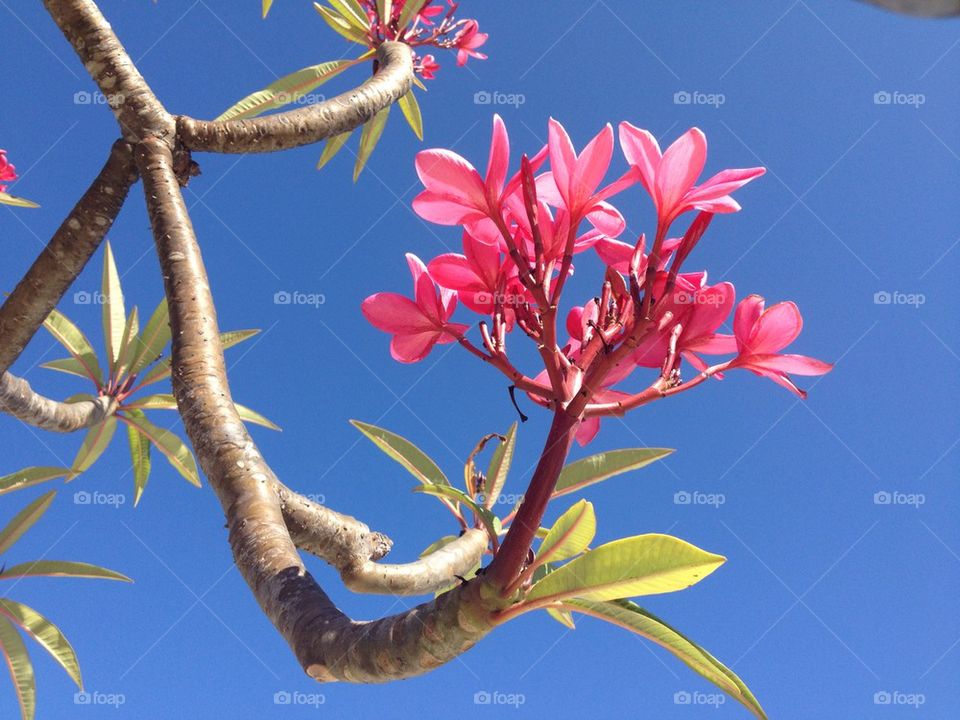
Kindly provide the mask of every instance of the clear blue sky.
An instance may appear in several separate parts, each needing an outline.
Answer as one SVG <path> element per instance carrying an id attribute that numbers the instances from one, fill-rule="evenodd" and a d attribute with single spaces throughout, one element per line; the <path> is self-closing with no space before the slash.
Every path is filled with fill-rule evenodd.
<path id="1" fill-rule="evenodd" d="M 485 163 L 492 107 L 473 103 L 477 91 L 523 94 L 522 106 L 500 106 L 517 149 L 537 150 L 553 114 L 581 145 L 605 123 L 626 119 L 670 140 L 695 123 L 709 136 L 708 171 L 764 163 L 770 173 L 738 194 L 745 211 L 718 220 L 691 262 L 747 292 L 799 302 L 807 325 L 795 350 L 839 362 L 802 403 L 772 383 L 741 374 L 607 424 L 590 451 L 642 445 L 677 447 L 667 462 L 591 489 L 603 539 L 664 530 L 729 557 L 728 564 L 695 588 L 644 603 L 736 668 L 775 718 L 956 717 L 960 709 L 958 469 L 958 241 L 960 24 L 906 20 L 848 1 L 462 3 L 490 34 L 488 61 L 457 70 L 449 56 L 423 103 L 428 146 L 451 146 L 480 165 Z M 314 684 L 306 678 L 233 567 L 219 506 L 210 489 L 192 489 L 159 459 L 144 501 L 134 510 L 127 449 L 118 442 L 90 473 L 63 489 L 50 513 L 17 547 L 9 562 L 45 557 L 96 562 L 134 576 L 134 586 L 69 580 L 21 582 L 10 594 L 57 620 L 80 654 L 88 690 L 124 695 L 123 707 L 77 706 L 68 678 L 37 649 L 40 718 L 311 717 L 747 717 L 731 700 L 718 708 L 675 704 L 675 692 L 714 691 L 668 654 L 612 626 L 585 619 L 570 633 L 547 617 L 523 617 L 450 665 L 419 679 L 377 687 Z M 261 338 L 229 352 L 235 397 L 281 423 L 284 433 L 252 432 L 284 481 L 394 537 L 394 562 L 408 559 L 454 526 L 435 501 L 408 492 L 412 481 L 347 425 L 355 417 L 401 431 L 454 474 L 479 436 L 506 428 L 515 416 L 500 378 L 455 347 L 410 367 L 389 360 L 386 337 L 364 322 L 358 304 L 372 291 L 409 289 L 403 251 L 430 257 L 458 245 L 455 231 L 425 226 L 408 208 L 417 187 L 412 158 L 420 146 L 396 112 L 367 171 L 355 186 L 346 150 L 323 172 L 313 170 L 320 148 L 256 157 L 197 157 L 204 171 L 187 193 L 225 328 L 261 327 Z M 4 211 L 0 284 L 9 291 L 101 164 L 117 131 L 106 107 L 74 104 L 74 95 L 94 88 L 39 3 L 0 3 L 7 70 L 1 76 L 0 142 L 25 176 L 14 190 L 43 204 L 40 211 Z M 269 21 L 260 21 L 257 2 L 103 2 L 103 10 L 169 109 L 208 118 L 280 74 L 340 55 L 345 49 L 305 1 L 279 0 Z M 139 188 L 135 190 L 111 236 L 130 302 L 152 309 L 163 292 Z M 27 465 L 69 463 L 81 438 L 44 436 L 2 418 L 2 473 Z M 61 355 L 50 338 L 39 335 L 15 367 L 44 392 L 63 398 L 84 387 L 33 365 Z M 351 596 L 328 568 L 311 559 L 311 569 L 344 610 L 359 619 L 401 611 L 411 600 Z M 512 489 L 520 493 L 545 433 L 545 414 L 528 408 L 533 418 L 521 431 Z M 650 229 L 650 206 L 635 188 L 618 202 L 635 230 Z M 61 307 L 99 340 L 98 307 L 75 305 L 70 294 Z M 279 290 L 324 294 L 321 308 L 274 305 Z M 120 508 L 74 504 L 79 490 L 126 494 Z M 475 692 L 522 693 L 523 708 L 475 705 Z M 323 693 L 323 706 L 276 707 L 277 692 Z M 922 695 L 922 708 L 877 706 L 873 697 L 886 691 Z M 721 507 L 675 505 L 680 491 L 724 494 Z M 875 492 L 922 493 L 921 507 L 874 503 Z M 722 93 L 723 105 L 676 104 L 675 92 Z M 875 304 L 876 292 L 922 294 L 923 305 Z M 877 92 L 921 94 L 914 104 L 875 104 Z M 2 498 L 0 514 L 10 516 L 40 489 Z M 596 263 L 574 281 L 579 296 L 593 291 Z M 14 695 L 4 679 L 0 717 L 15 717 Z M 75 290 L 97 289 L 100 255 Z M 363 76 L 360 70 L 329 89 L 343 89 Z"/>

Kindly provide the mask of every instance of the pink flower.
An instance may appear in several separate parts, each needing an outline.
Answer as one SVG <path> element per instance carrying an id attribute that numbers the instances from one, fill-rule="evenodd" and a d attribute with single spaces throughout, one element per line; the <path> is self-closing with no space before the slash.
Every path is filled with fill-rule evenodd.
<path id="1" fill-rule="evenodd" d="M 15 166 L 8 161 L 5 150 L 0 150 L 0 181 L 14 181 L 19 178 L 16 173 Z M 0 184 L 0 192 L 5 192 L 7 188 L 5 184 Z"/>
<path id="2" fill-rule="evenodd" d="M 415 66 L 415 71 L 419 74 L 426 80 L 432 80 L 436 78 L 436 73 L 440 67 L 432 54 L 428 54 L 419 59 Z"/>
<path id="3" fill-rule="evenodd" d="M 437 343 L 443 344 L 453 342 L 467 330 L 467 326 L 448 322 L 457 305 L 456 293 L 441 288 L 439 293 L 425 266 L 417 256 L 408 253 L 406 257 L 414 281 L 415 301 L 395 293 L 377 293 L 366 298 L 362 304 L 362 311 L 369 322 L 377 328 L 393 335 L 390 347 L 392 357 L 399 362 L 410 363 L 422 360 Z"/>
<path id="4" fill-rule="evenodd" d="M 499 247 L 482 242 L 468 232 L 464 232 L 463 239 L 464 254 L 450 253 L 438 256 L 429 263 L 428 270 L 430 275 L 441 287 L 456 291 L 459 298 L 470 310 L 485 315 L 493 315 L 497 295 L 505 293 L 508 280 L 512 276 L 516 276 L 517 270 L 511 263 L 502 261 Z"/>
<path id="5" fill-rule="evenodd" d="M 635 254 L 639 251 L 640 257 L 637 266 L 638 275 L 642 278 L 647 268 L 648 256 L 644 254 L 645 238 L 642 234 L 636 245 L 629 244 L 606 237 L 601 237 L 594 247 L 599 257 L 607 266 L 623 275 L 628 275 L 630 271 L 630 265 Z M 664 268 L 671 255 L 684 240 L 681 238 L 672 238 L 664 241 L 661 248 L 659 265 L 658 269 Z"/>
<path id="6" fill-rule="evenodd" d="M 476 20 L 468 20 L 464 25 L 462 30 L 454 39 L 453 44 L 457 49 L 457 65 L 461 66 L 465 65 L 469 57 L 473 57 L 482 60 L 488 59 L 486 55 L 476 51 L 476 49 L 482 46 L 488 39 L 488 34 L 479 32 L 479 27 Z"/>
<path id="7" fill-rule="evenodd" d="M 806 392 L 800 389 L 793 383 L 788 374 L 808 376 L 824 375 L 832 369 L 833 365 L 807 356 L 778 353 L 799 336 L 803 323 L 799 308 L 792 302 L 782 302 L 764 310 L 765 299 L 757 295 L 750 295 L 738 304 L 735 315 L 734 326 L 738 355 L 729 364 L 728 368 L 743 368 L 782 385 L 802 398 L 806 398 Z"/>
<path id="8" fill-rule="evenodd" d="M 486 176 L 482 179 L 479 173 L 467 160 L 450 150 L 442 149 L 425 150 L 417 154 L 415 164 L 417 173 L 425 188 L 413 201 L 413 208 L 418 215 L 428 221 L 443 225 L 470 224 L 491 216 L 499 217 L 509 162 L 509 140 L 505 126 L 499 115 L 494 115 L 492 139 Z"/>
<path id="9" fill-rule="evenodd" d="M 663 154 L 653 134 L 623 121 L 619 127 L 620 141 L 627 160 L 639 175 L 639 180 L 654 201 L 660 226 L 666 228 L 682 213 L 692 209 L 704 210 L 714 214 L 740 211 L 740 206 L 729 194 L 765 172 L 765 168 L 732 169 L 721 171 L 699 186 L 694 186 L 705 165 L 707 147 L 706 138 L 698 128 L 692 128 L 679 138 Z"/>

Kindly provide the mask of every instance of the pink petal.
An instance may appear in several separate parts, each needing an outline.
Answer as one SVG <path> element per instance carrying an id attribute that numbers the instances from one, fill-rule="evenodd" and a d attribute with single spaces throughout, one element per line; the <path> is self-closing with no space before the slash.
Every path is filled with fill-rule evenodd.
<path id="1" fill-rule="evenodd" d="M 608 203 L 604 202 L 599 202 L 587 212 L 586 218 L 597 230 L 606 235 L 613 237 L 620 235 L 626 229 L 626 223 L 622 215 L 615 207 Z"/>
<path id="2" fill-rule="evenodd" d="M 748 345 L 749 355 L 775 353 L 792 343 L 799 335 L 802 329 L 803 321 L 799 310 L 795 303 L 787 301 L 779 303 L 765 310 L 760 316 L 756 323 Z"/>
<path id="3" fill-rule="evenodd" d="M 752 180 L 765 174 L 766 169 L 762 167 L 755 168 L 729 169 L 721 171 L 691 191 L 686 198 L 687 202 L 695 203 L 720 198 L 729 194 L 748 183 Z"/>
<path id="4" fill-rule="evenodd" d="M 481 209 L 485 207 L 484 186 L 479 174 L 471 164 L 458 154 L 446 149 L 432 149 L 419 152 L 416 157 L 415 165 L 417 173 L 425 188 L 435 193 L 459 199 L 465 204 Z"/>
<path id="5" fill-rule="evenodd" d="M 576 168 L 576 154 L 569 136 L 563 126 L 551 117 L 548 124 L 548 144 L 551 168 L 559 193 L 564 198 L 564 203 L 568 208 L 571 201 L 570 192 L 571 184 Z"/>
<path id="6" fill-rule="evenodd" d="M 656 177 L 662 156 L 659 145 L 653 135 L 647 131 L 636 127 L 627 122 L 622 122 L 619 126 L 619 138 L 626 159 L 639 173 L 641 182 L 654 201 L 658 202 Z"/>
<path id="7" fill-rule="evenodd" d="M 586 418 L 582 421 L 575 434 L 575 439 L 580 446 L 584 447 L 590 443 L 595 437 L 599 431 L 601 419 L 599 416 L 595 416 Z"/>
<path id="8" fill-rule="evenodd" d="M 495 113 L 493 121 L 493 131 L 485 181 L 487 187 L 493 195 L 499 197 L 503 190 L 509 166 L 509 158 L 510 148 L 508 135 L 503 121 L 499 115 Z"/>
<path id="9" fill-rule="evenodd" d="M 673 211 L 687 192 L 691 189 L 702 171 L 706 160 L 707 145 L 705 135 L 697 128 L 692 128 L 679 138 L 664 152 L 657 176 L 657 185 L 660 196 L 660 213 L 669 213 Z"/>
<path id="10" fill-rule="evenodd" d="M 391 356 L 396 360 L 403 363 L 412 363 L 420 361 L 429 353 L 440 338 L 441 333 L 436 330 L 409 335 L 394 335 L 390 346 Z"/>
<path id="11" fill-rule="evenodd" d="M 691 342 L 684 344 L 684 348 L 691 351 L 704 354 L 713 355 L 731 354 L 737 352 L 736 338 L 732 335 L 716 334 L 711 336 L 705 336 L 698 338 Z"/>
<path id="12" fill-rule="evenodd" d="M 627 274 L 629 270 L 630 261 L 635 249 L 633 245 L 615 240 L 607 237 L 602 237 L 594 246 L 597 253 L 604 264 L 622 274 Z"/>
<path id="13" fill-rule="evenodd" d="M 734 331 L 741 352 L 746 347 L 750 340 L 754 327 L 764 308 L 764 299 L 759 295 L 751 294 L 739 303 L 735 312 L 734 325 Z"/>
<path id="14" fill-rule="evenodd" d="M 727 214 L 741 211 L 741 205 L 730 196 L 724 196 L 716 199 L 691 203 L 685 202 L 683 206 L 715 214 Z"/>
<path id="15" fill-rule="evenodd" d="M 457 225 L 485 218 L 484 212 L 476 209 L 473 205 L 465 203 L 462 198 L 449 195 L 436 193 L 429 190 L 424 190 L 415 197 L 412 203 L 413 210 L 423 219 L 441 225 Z"/>
<path id="16" fill-rule="evenodd" d="M 428 270 L 431 277 L 442 287 L 460 292 L 470 290 L 482 290 L 483 284 L 468 263 L 467 258 L 462 255 L 452 253 L 448 253 L 435 258 L 429 263 Z"/>
<path id="17" fill-rule="evenodd" d="M 608 123 L 588 144 L 583 150 L 576 162 L 576 167 L 572 181 L 573 190 L 576 195 L 578 205 L 587 201 L 596 191 L 608 171 L 613 152 L 613 129 Z"/>
<path id="18" fill-rule="evenodd" d="M 393 334 L 402 333 L 406 334 L 421 332 L 433 329 L 433 325 L 423 314 L 415 303 L 408 298 L 395 293 L 384 292 L 372 295 L 365 299 L 361 306 L 362 313 L 373 326 L 383 331 Z"/>
<path id="19" fill-rule="evenodd" d="M 767 355 L 750 355 L 742 366 L 752 369 L 764 369 L 784 373 L 805 376 L 813 376 L 826 374 L 832 370 L 833 364 L 802 355 L 787 354 L 783 355 L 771 354 Z"/>
<path id="20" fill-rule="evenodd" d="M 566 208 L 566 203 L 557 186 L 555 176 L 553 172 L 548 171 L 536 177 L 536 189 L 538 200 L 548 204 L 553 207 L 558 208 Z"/>

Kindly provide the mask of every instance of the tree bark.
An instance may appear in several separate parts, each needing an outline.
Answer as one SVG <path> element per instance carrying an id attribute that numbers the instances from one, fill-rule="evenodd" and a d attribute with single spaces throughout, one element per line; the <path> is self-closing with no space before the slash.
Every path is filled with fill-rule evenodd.
<path id="1" fill-rule="evenodd" d="M 912 15 L 928 17 L 944 17 L 960 15 L 960 0 L 861 0 L 895 12 Z"/>
<path id="2" fill-rule="evenodd" d="M 112 415 L 116 408 L 116 400 L 107 396 L 100 397 L 95 400 L 72 403 L 57 402 L 34 392 L 27 381 L 5 372 L 0 375 L 0 411 L 8 413 L 30 425 L 54 432 L 67 433 L 90 427 Z"/>

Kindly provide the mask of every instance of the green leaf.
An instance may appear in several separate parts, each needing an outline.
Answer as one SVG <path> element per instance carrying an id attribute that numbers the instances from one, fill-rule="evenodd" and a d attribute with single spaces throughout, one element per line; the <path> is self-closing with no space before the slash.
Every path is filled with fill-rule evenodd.
<path id="1" fill-rule="evenodd" d="M 358 62 L 358 60 L 335 60 L 306 67 L 277 80 L 261 90 L 251 94 L 236 103 L 217 118 L 218 121 L 236 119 L 247 119 L 297 101 L 316 88 Z"/>
<path id="2" fill-rule="evenodd" d="M 433 553 L 457 539 L 457 536 L 450 535 L 444 536 L 430 545 L 423 551 L 420 553 L 419 557 L 422 558 Z"/>
<path id="3" fill-rule="evenodd" d="M 356 0 L 329 0 L 331 6 L 350 24 L 365 34 L 370 25 L 369 19 L 363 9 Z"/>
<path id="4" fill-rule="evenodd" d="M 95 354 L 89 341 L 79 328 L 58 311 L 54 309 L 44 321 L 43 325 L 56 340 L 60 342 L 77 361 L 83 366 L 85 375 L 98 384 L 102 384 L 103 376 Z"/>
<path id="5" fill-rule="evenodd" d="M 138 430 L 165 456 L 173 467 L 188 481 L 198 487 L 202 486 L 200 480 L 195 460 L 189 449 L 179 437 L 171 432 L 155 426 L 144 417 L 131 416 L 123 416 L 124 421 Z"/>
<path id="6" fill-rule="evenodd" d="M 490 511 L 477 503 L 462 491 L 449 485 L 422 485 L 414 488 L 414 492 L 423 493 L 450 500 L 456 503 L 461 503 L 471 509 L 484 525 L 490 538 L 498 537 L 496 519 Z"/>
<path id="7" fill-rule="evenodd" d="M 596 518 L 592 504 L 584 500 L 580 500 L 563 513 L 551 528 L 542 542 L 536 556 L 536 563 L 557 562 L 571 558 L 583 552 L 593 540 L 596 530 Z"/>
<path id="8" fill-rule="evenodd" d="M 20 511 L 0 532 L 0 555 L 5 554 L 30 527 L 46 512 L 56 495 L 56 491 L 49 491 L 33 501 Z"/>
<path id="9" fill-rule="evenodd" d="M 82 690 L 82 682 L 78 660 L 74 649 L 59 628 L 33 609 L 21 603 L 2 598 L 0 598 L 0 614 L 18 625 L 49 653 L 64 669 L 77 686 Z"/>
<path id="10" fill-rule="evenodd" d="M 23 720 L 34 720 L 36 705 L 36 694 L 34 670 L 25 645 L 21 637 L 12 623 L 4 618 L 0 617 L 0 647 L 5 657 L 15 688 L 21 710 L 21 716 Z"/>
<path id="11" fill-rule="evenodd" d="M 152 362 L 160 357 L 163 350 L 171 338 L 171 331 L 169 325 L 169 315 L 166 297 L 158 305 L 140 336 L 136 340 L 136 349 L 130 365 L 130 372 L 136 374 Z"/>
<path id="12" fill-rule="evenodd" d="M 367 41 L 366 32 L 357 28 L 344 18 L 337 12 L 318 3 L 314 2 L 314 7 L 324 20 L 332 29 L 343 37 L 350 41 L 358 44 L 365 45 Z"/>
<path id="13" fill-rule="evenodd" d="M 406 439 L 382 428 L 356 420 L 349 421 L 387 455 L 399 463 L 421 482 L 430 485 L 437 485 L 450 486 L 449 481 L 434 461 Z"/>
<path id="14" fill-rule="evenodd" d="M 318 162 L 317 169 L 321 169 L 336 155 L 350 137 L 353 130 L 328 138 L 325 143 L 324 149 Z"/>
<path id="15" fill-rule="evenodd" d="M 427 0 L 407 0 L 402 10 L 398 20 L 398 29 L 403 30 L 423 7 L 426 4 Z"/>
<path id="16" fill-rule="evenodd" d="M 132 410 L 160 409 L 169 410 L 177 410 L 176 398 L 171 394 L 156 394 L 139 398 L 125 407 Z M 280 427 L 261 414 L 249 408 L 238 403 L 233 403 L 242 420 L 274 430 L 281 431 Z"/>
<path id="17" fill-rule="evenodd" d="M 567 610 L 547 607 L 549 608 L 545 608 L 548 614 L 559 623 L 570 629 L 575 629 L 575 624 L 571 613 Z"/>
<path id="18" fill-rule="evenodd" d="M 281 431 L 280 427 L 261 414 L 249 408 L 238 403 L 234 403 L 235 408 L 242 420 L 277 431 Z"/>
<path id="19" fill-rule="evenodd" d="M 421 111 L 413 90 L 410 90 L 407 94 L 400 98 L 398 103 L 404 116 L 417 138 L 422 141 L 423 139 L 423 121 Z"/>
<path id="20" fill-rule="evenodd" d="M 132 582 L 129 577 L 111 570 L 87 563 L 68 561 L 41 560 L 16 565 L 0 572 L 0 579 L 7 579 L 25 577 L 64 577 L 88 579 L 102 579 Z"/>
<path id="21" fill-rule="evenodd" d="M 671 449 L 655 448 L 641 448 L 609 451 L 585 458 L 566 466 L 559 476 L 553 498 L 577 491 L 588 486 L 629 471 L 641 468 L 663 458 L 675 451 Z"/>
<path id="22" fill-rule="evenodd" d="M 137 350 L 138 341 L 139 325 L 138 308 L 134 306 L 125 324 L 120 345 L 119 354 L 117 360 L 111 368 L 111 372 L 114 377 L 121 377 L 129 370 Z"/>
<path id="23" fill-rule="evenodd" d="M 684 589 L 698 582 L 711 573 L 725 561 L 725 557 L 707 552 L 677 538 L 661 534 L 647 534 L 622 539 L 602 545 L 571 561 L 533 585 L 525 598 L 524 602 L 541 601 L 554 602 L 573 597 L 589 600 L 608 600 L 640 595 L 660 594 Z"/>
<path id="24" fill-rule="evenodd" d="M 273 0 L 262 0 L 262 16 L 265 20 L 273 4 Z"/>
<path id="25" fill-rule="evenodd" d="M 90 377 L 84 365 L 77 358 L 71 357 L 46 362 L 41 364 L 40 367 L 57 371 L 89 379 Z"/>
<path id="26" fill-rule="evenodd" d="M 364 124 L 362 132 L 355 164 L 353 177 L 354 183 L 358 179 L 382 134 L 391 109 L 389 105 L 376 114 L 373 118 Z"/>
<path id="27" fill-rule="evenodd" d="M 135 426 L 127 425 L 128 440 L 134 473 L 134 506 L 136 507 L 140 500 L 148 482 L 151 469 L 151 455 L 149 439 L 142 434 Z M 142 410 L 132 409 L 127 411 L 128 416 L 135 417 L 146 420 Z"/>
<path id="28" fill-rule="evenodd" d="M 14 473 L 0 477 L 0 494 L 6 493 L 32 486 L 61 477 L 65 477 L 69 472 L 69 468 L 42 466 L 44 467 L 27 467 Z"/>
<path id="29" fill-rule="evenodd" d="M 140 383 L 140 386 L 145 386 L 163 379 L 169 376 L 171 371 L 171 358 L 167 357 L 159 360 L 155 366 L 144 376 Z M 260 329 L 246 329 L 248 330 L 229 331 L 220 334 L 221 347 L 225 350 L 238 344 L 258 334 Z"/>
<path id="30" fill-rule="evenodd" d="M 88 430 L 83 443 L 72 463 L 70 473 L 67 477 L 68 481 L 73 479 L 93 465 L 109 444 L 114 434 L 116 427 L 116 416 L 110 416 L 105 420 L 93 426 Z"/>
<path id="31" fill-rule="evenodd" d="M 506 440 L 497 446 L 491 458 L 486 475 L 486 486 L 484 490 L 484 506 L 491 509 L 497 502 L 507 479 L 515 450 L 516 440 L 517 423 L 515 421 L 505 435 Z"/>
<path id="32" fill-rule="evenodd" d="M 627 629 L 652 641 L 669 651 L 693 670 L 744 705 L 758 717 L 765 719 L 766 715 L 756 699 L 740 678 L 701 647 L 661 620 L 634 603 L 626 600 L 618 600 L 607 602 L 595 602 L 577 599 L 563 602 L 563 608 L 598 618 Z"/>
<path id="33" fill-rule="evenodd" d="M 3 204 L 11 206 L 27 208 L 39 208 L 40 206 L 34 202 L 26 199 L 11 195 L 5 192 L 0 192 L 0 204 Z"/>
<path id="34" fill-rule="evenodd" d="M 381 20 L 384 24 L 389 24 L 392 18 L 392 0 L 376 0 L 376 4 L 378 15 Z"/>
<path id="35" fill-rule="evenodd" d="M 112 369 L 120 355 L 126 319 L 126 315 L 122 290 L 119 276 L 110 244 L 107 240 L 104 244 L 104 262 L 101 290 L 104 300 L 102 307 L 102 316 L 107 359 Z"/>

